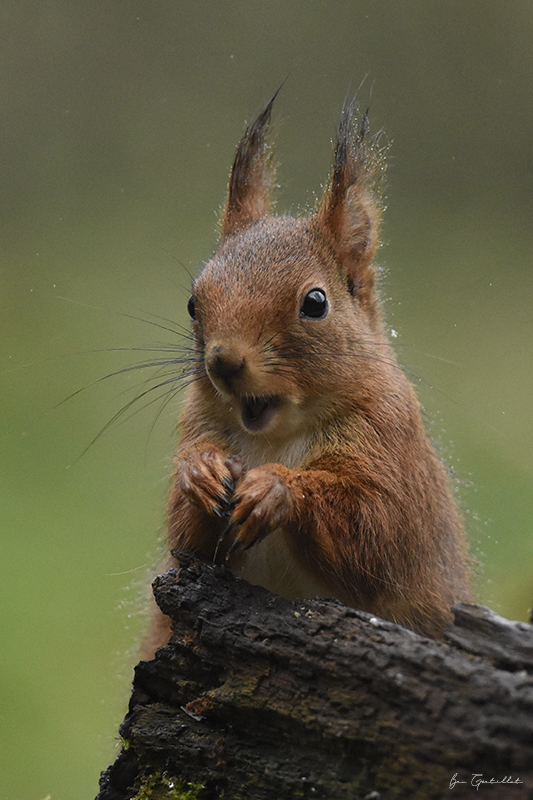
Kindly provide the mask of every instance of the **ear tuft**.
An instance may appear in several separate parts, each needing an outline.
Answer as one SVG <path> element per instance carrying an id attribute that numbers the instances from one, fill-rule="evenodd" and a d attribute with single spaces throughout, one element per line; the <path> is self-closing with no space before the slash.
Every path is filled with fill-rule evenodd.
<path id="1" fill-rule="evenodd" d="M 322 233 L 332 246 L 336 257 L 346 274 L 349 290 L 370 302 L 375 276 L 370 265 L 377 246 L 381 209 L 370 187 L 375 186 L 376 178 L 382 173 L 384 164 L 384 152 L 378 145 L 379 134 L 369 140 L 368 133 L 368 111 L 362 116 L 358 115 L 354 101 L 343 108 L 338 129 L 332 175 L 316 214 L 316 221 Z"/>
<path id="2" fill-rule="evenodd" d="M 221 225 L 223 239 L 242 230 L 269 214 L 271 206 L 270 195 L 275 173 L 269 148 L 265 140 L 265 136 L 270 120 L 272 107 L 281 87 L 280 87 L 273 96 L 253 123 L 248 126 L 239 144 L 230 175 L 228 199 Z"/>

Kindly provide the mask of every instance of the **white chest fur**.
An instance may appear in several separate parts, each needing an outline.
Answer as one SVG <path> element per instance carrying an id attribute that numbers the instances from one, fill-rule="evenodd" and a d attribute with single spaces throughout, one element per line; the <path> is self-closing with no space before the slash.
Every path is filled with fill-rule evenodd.
<path id="1" fill-rule="evenodd" d="M 253 584 L 262 586 L 275 593 L 290 599 L 295 598 L 312 598 L 318 596 L 325 596 L 326 592 L 322 586 L 304 571 L 291 554 L 280 531 L 276 530 L 244 554 L 243 559 L 238 568 L 231 570 L 237 575 Z"/>
<path id="2" fill-rule="evenodd" d="M 324 588 L 304 571 L 292 555 L 280 530 L 276 530 L 241 556 L 239 566 L 233 569 L 234 573 L 254 584 L 263 586 L 273 592 L 288 598 L 310 598 L 325 594 Z M 243 462 L 243 466 L 246 472 L 269 463 L 282 464 L 290 469 L 297 469 L 302 463 L 310 450 L 310 441 L 309 436 L 294 437 L 285 442 L 271 443 L 266 436 L 251 436 L 244 434 L 241 436 L 237 435 L 232 443 Z"/>
<path id="3" fill-rule="evenodd" d="M 310 446 L 309 436 L 297 436 L 285 441 L 270 441 L 267 436 L 251 436 L 243 432 L 230 437 L 230 445 L 236 454 L 242 459 L 243 467 L 246 472 L 260 466 L 271 463 L 279 463 L 291 469 L 298 468 L 307 456 Z"/>

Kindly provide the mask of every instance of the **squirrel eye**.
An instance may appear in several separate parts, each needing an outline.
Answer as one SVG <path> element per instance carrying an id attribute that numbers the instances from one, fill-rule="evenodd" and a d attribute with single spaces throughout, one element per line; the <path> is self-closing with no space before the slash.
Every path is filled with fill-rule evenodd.
<path id="1" fill-rule="evenodd" d="M 313 288 L 305 296 L 301 307 L 299 316 L 302 318 L 322 319 L 326 316 L 329 310 L 329 306 L 325 291 L 319 288 Z"/>
<path id="2" fill-rule="evenodd" d="M 187 308 L 189 314 L 192 320 L 196 320 L 196 303 L 194 295 L 191 295 L 188 301 Z"/>

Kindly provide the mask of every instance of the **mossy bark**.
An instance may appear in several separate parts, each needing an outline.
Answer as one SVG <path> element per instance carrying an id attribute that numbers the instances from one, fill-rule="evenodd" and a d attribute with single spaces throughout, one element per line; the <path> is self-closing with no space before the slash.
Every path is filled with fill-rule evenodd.
<path id="1" fill-rule="evenodd" d="M 462 605 L 455 609 L 455 624 L 447 630 L 445 641 L 434 641 L 331 600 L 288 601 L 234 578 L 224 569 L 196 562 L 157 578 L 153 586 L 157 603 L 175 621 L 170 644 L 158 651 L 154 660 L 137 664 L 130 709 L 119 731 L 128 744 L 102 778 L 98 800 L 125 800 L 135 796 L 142 778 L 159 772 L 205 788 L 198 795 L 206 800 L 280 800 L 302 798 L 333 800 L 391 799 L 430 800 L 444 797 L 531 800 L 533 796 L 533 627 L 525 623 L 512 623 L 481 607 Z"/>

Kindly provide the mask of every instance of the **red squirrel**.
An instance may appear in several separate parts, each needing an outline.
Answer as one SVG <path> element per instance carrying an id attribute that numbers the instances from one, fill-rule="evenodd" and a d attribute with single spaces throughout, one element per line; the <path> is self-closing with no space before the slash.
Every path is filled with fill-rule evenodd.
<path id="1" fill-rule="evenodd" d="M 469 598 L 465 536 L 448 477 L 426 436 L 416 395 L 398 364 L 384 330 L 372 263 L 378 242 L 380 207 L 373 188 L 383 160 L 376 140 L 368 141 L 367 114 L 359 120 L 354 102 L 343 109 L 337 135 L 332 176 L 316 211 L 304 217 L 272 216 L 270 201 L 274 172 L 265 136 L 275 95 L 242 137 L 232 167 L 218 250 L 194 281 L 187 309 L 192 319 L 194 372 L 181 418 L 181 439 L 175 459 L 168 513 L 170 551 L 185 551 L 228 566 L 239 576 L 289 598 L 327 596 L 436 638 L 452 619 L 451 605 Z M 162 616 L 152 632 L 150 650 L 167 642 L 169 621 Z"/>

